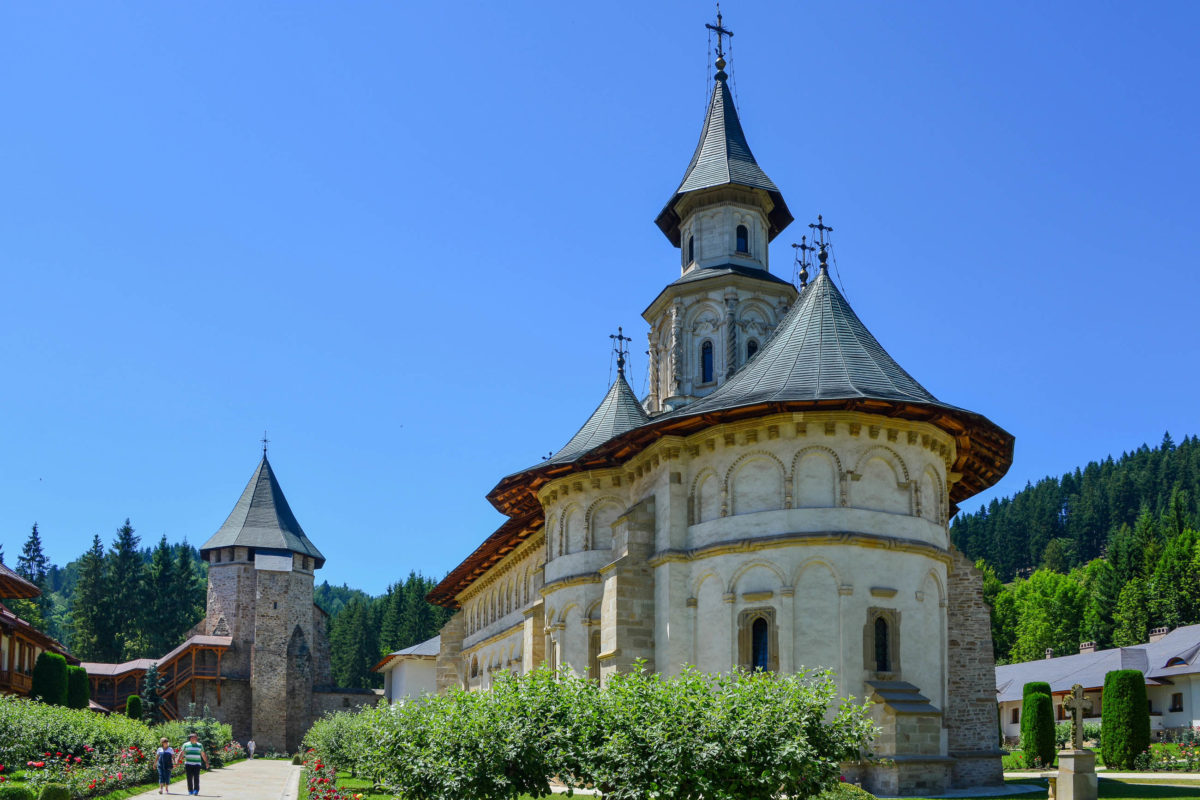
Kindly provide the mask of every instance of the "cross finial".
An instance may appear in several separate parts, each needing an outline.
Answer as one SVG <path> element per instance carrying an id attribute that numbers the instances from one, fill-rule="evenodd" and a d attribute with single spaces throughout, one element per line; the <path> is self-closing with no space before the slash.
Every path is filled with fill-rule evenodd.
<path id="1" fill-rule="evenodd" d="M 1085 697 L 1083 686 L 1077 683 L 1072 686 L 1071 695 L 1063 701 L 1063 706 L 1071 711 L 1072 718 L 1071 723 L 1072 742 L 1076 750 L 1084 750 L 1083 716 L 1084 712 L 1091 710 L 1093 705 L 1092 700 Z"/>
<path id="2" fill-rule="evenodd" d="M 715 26 L 707 22 L 705 27 L 709 30 L 715 32 L 718 37 L 718 44 L 716 50 L 717 59 L 716 64 L 718 71 L 716 75 L 717 80 L 722 80 L 727 77 L 724 71 L 725 64 L 724 41 L 725 36 L 732 38 L 733 32 L 723 26 L 723 19 L 720 12 L 719 3 L 717 3 L 717 22 Z"/>
<path id="3" fill-rule="evenodd" d="M 267 437 L 267 432 L 268 431 L 264 430 L 264 434 L 261 441 L 263 448 L 263 457 L 265 458 L 267 455 L 269 440 Z"/>
<path id="4" fill-rule="evenodd" d="M 827 252 L 828 243 L 825 234 L 833 231 L 833 227 L 824 225 L 822 215 L 818 214 L 818 223 L 810 223 L 809 228 L 815 231 L 819 247 L 818 257 L 821 271 L 827 271 L 828 250 Z"/>
<path id="5" fill-rule="evenodd" d="M 622 326 L 618 326 L 618 333 L 614 335 L 610 335 L 610 339 L 613 340 L 613 348 L 617 355 L 618 376 L 624 377 L 624 372 L 625 360 L 628 353 L 627 343 L 633 340 L 629 337 L 624 337 Z"/>
<path id="6" fill-rule="evenodd" d="M 818 248 L 807 244 L 807 237 L 802 235 L 800 244 L 794 243 L 791 245 L 794 249 L 795 253 L 795 263 L 799 268 L 798 275 L 800 282 L 800 289 L 806 286 L 808 278 L 808 267 L 811 266 L 811 260 L 808 256 L 809 251 L 814 251 Z"/>

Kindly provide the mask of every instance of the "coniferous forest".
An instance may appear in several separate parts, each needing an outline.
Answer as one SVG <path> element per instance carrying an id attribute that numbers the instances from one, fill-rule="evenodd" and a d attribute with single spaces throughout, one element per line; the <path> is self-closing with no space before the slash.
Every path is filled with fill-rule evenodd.
<path id="1" fill-rule="evenodd" d="M 117 530 L 108 548 L 96 535 L 89 550 L 63 567 L 51 564 L 44 553 L 41 533 L 35 523 L 12 569 L 43 589 L 40 598 L 5 601 L 12 611 L 62 643 L 82 661 L 121 662 L 135 658 L 159 658 L 179 644 L 205 615 L 208 566 L 189 543 L 170 544 L 164 535 L 153 548 L 141 548 L 141 540 L 128 519 Z M 347 586 L 332 587 L 327 581 L 315 587 L 313 600 L 331 617 L 329 629 L 334 684 L 349 688 L 371 688 L 381 686 L 381 676 L 369 670 L 385 654 L 434 637 L 451 613 L 426 601 L 425 596 L 438 581 L 411 571 L 407 578 L 392 585 L 378 598 Z M 0 563 L 11 561 L 0 547 Z"/>
<path id="2" fill-rule="evenodd" d="M 952 541 L 984 572 L 985 593 L 992 608 L 993 636 L 998 664 L 1043 658 L 1047 648 L 1061 656 L 1077 652 L 1081 642 L 1094 641 L 1098 649 L 1146 643 L 1150 629 L 1200 623 L 1200 438 L 1193 436 L 1176 445 L 1168 433 L 1157 448 L 1141 447 L 1116 459 L 1092 462 L 1059 478 L 1047 477 L 1008 498 L 995 500 L 973 513 L 960 513 L 951 524 Z"/>

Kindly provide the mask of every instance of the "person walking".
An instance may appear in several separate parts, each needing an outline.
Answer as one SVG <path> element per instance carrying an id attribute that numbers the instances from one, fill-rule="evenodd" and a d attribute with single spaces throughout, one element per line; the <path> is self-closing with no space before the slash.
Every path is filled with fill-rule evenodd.
<path id="1" fill-rule="evenodd" d="M 247 744 L 247 748 L 249 758 L 253 761 L 256 744 L 254 740 L 250 739 Z"/>
<path id="2" fill-rule="evenodd" d="M 169 738 L 163 737 L 160 742 L 160 746 L 156 752 L 156 763 L 159 785 L 159 794 L 169 793 L 169 786 L 173 764 L 175 759 L 175 750 L 170 747 Z"/>
<path id="3" fill-rule="evenodd" d="M 178 760 L 184 764 L 187 783 L 188 795 L 199 795 L 199 788 L 201 767 L 208 768 L 209 762 L 208 757 L 198 739 L 198 734 L 193 732 L 188 735 L 188 742 L 182 745 L 178 754 Z"/>

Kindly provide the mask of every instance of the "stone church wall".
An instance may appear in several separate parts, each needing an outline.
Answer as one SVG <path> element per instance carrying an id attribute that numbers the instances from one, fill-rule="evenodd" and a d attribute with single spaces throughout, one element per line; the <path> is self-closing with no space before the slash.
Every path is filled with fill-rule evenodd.
<path id="1" fill-rule="evenodd" d="M 960 550 L 954 549 L 949 584 L 948 656 L 950 670 L 947 725 L 949 753 L 956 759 L 953 769 L 954 786 L 961 787 L 1002 784 L 1003 779 L 997 715 L 995 665 L 991 627 L 990 609 L 984 600 L 982 575 Z"/>

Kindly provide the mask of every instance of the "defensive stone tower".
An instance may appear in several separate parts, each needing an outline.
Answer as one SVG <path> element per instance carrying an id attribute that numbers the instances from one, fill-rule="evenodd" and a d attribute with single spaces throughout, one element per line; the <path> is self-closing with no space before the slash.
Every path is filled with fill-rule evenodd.
<path id="1" fill-rule="evenodd" d="M 253 737 L 260 750 L 295 751 L 313 718 L 313 685 L 329 685 L 329 676 L 324 615 L 313 603 L 314 573 L 326 560 L 305 534 L 293 514 L 265 454 L 228 519 L 199 550 L 209 565 L 207 611 L 203 633 L 213 636 L 230 636 L 233 644 L 225 657 L 225 669 L 236 685 L 244 680 L 249 696 L 239 698 L 240 713 L 221 713 L 233 726 L 236 738 Z"/>

